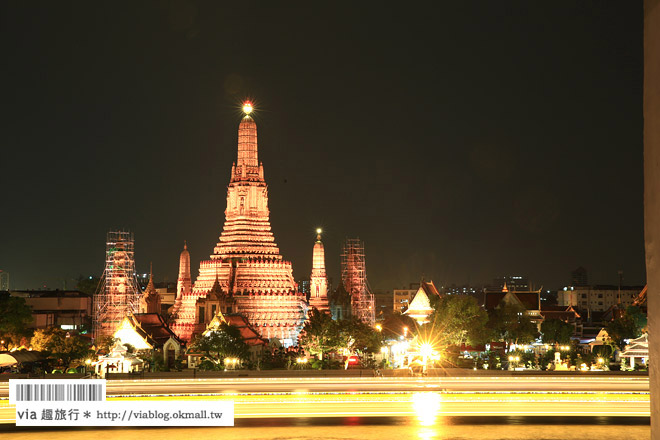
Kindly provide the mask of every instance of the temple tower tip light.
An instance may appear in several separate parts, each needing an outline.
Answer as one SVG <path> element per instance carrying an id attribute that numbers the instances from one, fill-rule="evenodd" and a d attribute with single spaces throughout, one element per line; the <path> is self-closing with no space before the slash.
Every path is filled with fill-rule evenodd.
<path id="1" fill-rule="evenodd" d="M 253 107 L 252 103 L 248 100 L 243 103 L 242 109 L 245 115 L 249 116 L 252 111 L 253 111 Z"/>

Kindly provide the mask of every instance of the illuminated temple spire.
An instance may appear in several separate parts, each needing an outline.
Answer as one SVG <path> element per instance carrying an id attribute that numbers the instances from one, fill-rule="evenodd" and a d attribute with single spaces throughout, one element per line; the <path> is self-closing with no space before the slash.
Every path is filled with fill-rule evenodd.
<path id="1" fill-rule="evenodd" d="M 190 255 L 187 249 L 187 243 L 188 242 L 184 241 L 184 248 L 180 255 L 179 268 L 179 273 L 177 283 L 177 290 L 176 294 L 178 299 L 182 293 L 189 293 L 192 289 L 191 277 L 190 268 Z"/>
<path id="2" fill-rule="evenodd" d="M 259 165 L 258 161 L 257 138 L 257 129 L 256 124 L 250 115 L 252 111 L 252 104 L 248 101 L 243 105 L 243 110 L 245 114 L 239 126 L 238 139 L 238 149 L 237 168 L 246 167 L 246 173 L 247 171 L 247 167 L 256 167 Z"/>
<path id="3" fill-rule="evenodd" d="M 190 255 L 187 249 L 187 242 L 184 240 L 184 248 L 181 253 L 179 261 L 179 273 L 177 283 L 177 288 L 174 305 L 170 308 L 170 313 L 173 318 L 173 322 L 177 322 L 182 323 L 194 319 L 194 310 L 192 310 L 188 304 L 188 307 L 184 306 L 184 302 L 189 303 L 192 292 L 192 285 L 190 271 Z M 191 326 L 187 326 L 185 332 L 193 330 Z M 188 297 L 188 301 L 184 300 Z"/>
<path id="4" fill-rule="evenodd" d="M 321 240 L 321 235 L 322 231 L 319 227 L 317 230 L 317 238 L 313 250 L 313 265 L 310 280 L 310 306 L 316 308 L 321 311 L 329 311 L 329 307 L 327 293 L 327 280 L 325 267 L 324 250 L 324 246 Z"/>
<path id="5" fill-rule="evenodd" d="M 153 274 L 152 263 L 150 263 L 150 276 L 148 284 L 140 299 L 139 306 L 139 313 L 161 313 L 161 301 L 160 296 L 156 290 L 154 285 L 153 278 Z"/>
<path id="6" fill-rule="evenodd" d="M 224 226 L 210 259 L 201 262 L 199 274 L 189 295 L 183 294 L 181 305 L 172 328 L 180 338 L 189 341 L 201 317 L 195 315 L 197 300 L 207 296 L 208 291 L 221 289 L 225 294 L 234 298 L 237 312 L 246 317 L 263 338 L 277 338 L 286 346 L 296 343 L 306 315 L 306 305 L 303 295 L 296 290 L 291 263 L 282 258 L 271 230 L 268 203 L 268 190 L 264 177 L 263 166 L 258 160 L 257 127 L 252 117 L 252 104 L 247 100 L 243 106 L 244 115 L 238 127 L 237 161 L 232 165 L 230 180 L 227 189 L 227 200 Z M 209 200 L 209 207 L 217 203 Z"/>

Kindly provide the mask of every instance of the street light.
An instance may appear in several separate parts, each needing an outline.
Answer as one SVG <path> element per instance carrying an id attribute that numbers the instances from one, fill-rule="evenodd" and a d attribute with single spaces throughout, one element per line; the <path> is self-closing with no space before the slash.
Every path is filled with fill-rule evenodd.
<path id="1" fill-rule="evenodd" d="M 228 369 L 228 366 L 231 366 L 231 369 L 235 369 L 236 365 L 239 361 L 239 359 L 235 358 L 225 358 L 224 362 L 225 364 L 225 370 Z"/>
<path id="2" fill-rule="evenodd" d="M 375 327 L 376 330 L 380 332 L 381 330 L 382 332 L 382 325 L 378 324 L 376 324 Z"/>

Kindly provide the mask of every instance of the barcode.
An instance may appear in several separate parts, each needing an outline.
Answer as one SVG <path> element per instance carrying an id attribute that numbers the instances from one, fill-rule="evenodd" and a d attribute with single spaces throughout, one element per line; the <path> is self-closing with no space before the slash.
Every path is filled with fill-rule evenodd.
<path id="1" fill-rule="evenodd" d="M 16 401 L 85 401 L 102 401 L 105 397 L 102 384 L 80 384 L 76 383 L 70 384 L 59 384 L 15 384 L 15 392 L 14 396 Z"/>

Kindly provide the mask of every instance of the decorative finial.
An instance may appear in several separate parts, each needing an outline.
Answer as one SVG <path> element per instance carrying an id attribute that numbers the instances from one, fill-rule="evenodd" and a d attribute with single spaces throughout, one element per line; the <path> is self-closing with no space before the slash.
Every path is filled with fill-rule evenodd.
<path id="1" fill-rule="evenodd" d="M 184 250 L 187 250 L 187 240 L 184 240 Z"/>
<path id="2" fill-rule="evenodd" d="M 150 262 L 150 278 L 154 278 L 153 277 L 152 262 Z"/>
<path id="3" fill-rule="evenodd" d="M 316 230 L 317 234 L 317 241 L 320 241 L 321 240 L 321 236 L 322 230 L 321 228 L 317 228 Z"/>
<path id="4" fill-rule="evenodd" d="M 248 115 L 253 111 L 253 107 L 252 103 L 248 100 L 243 103 L 242 109 L 245 114 Z"/>

